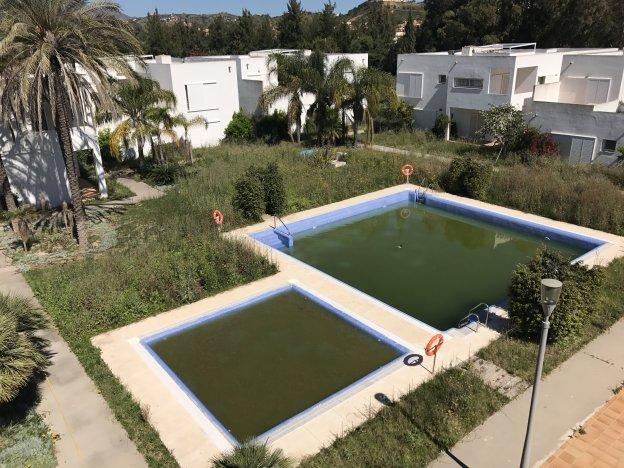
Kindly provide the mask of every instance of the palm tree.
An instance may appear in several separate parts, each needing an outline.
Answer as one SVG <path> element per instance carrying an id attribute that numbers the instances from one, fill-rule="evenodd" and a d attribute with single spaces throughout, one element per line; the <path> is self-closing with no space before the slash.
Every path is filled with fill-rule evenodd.
<path id="1" fill-rule="evenodd" d="M 287 115 L 290 138 L 294 141 L 292 133 L 292 127 L 295 126 L 296 142 L 300 144 L 301 138 L 302 121 L 301 117 L 303 110 L 303 96 L 308 78 L 308 60 L 302 52 L 292 54 L 275 54 L 270 56 L 268 60 L 270 64 L 269 71 L 270 74 L 277 74 L 278 80 L 278 84 L 266 89 L 262 94 L 259 101 L 260 108 L 266 113 L 270 106 L 282 99 L 286 99 L 288 103 L 287 108 Z"/>
<path id="2" fill-rule="evenodd" d="M 365 122 L 366 126 L 366 140 L 367 144 L 372 144 L 374 135 L 374 118 L 377 114 L 384 103 L 394 106 L 400 105 L 395 90 L 394 80 L 391 75 L 385 72 L 372 68 L 356 67 L 353 63 L 349 72 L 350 77 L 347 95 L 343 104 L 344 108 L 351 110 L 353 115 L 353 121 L 354 143 L 357 144 L 359 127 L 361 123 Z"/>
<path id="3" fill-rule="evenodd" d="M 265 444 L 258 444 L 251 442 L 246 442 L 231 451 L 213 459 L 212 464 L 213 468 L 289 468 L 293 466 L 293 462 L 285 456 L 281 449 L 271 449 Z"/>
<path id="4" fill-rule="evenodd" d="M 317 133 L 317 144 L 321 145 L 334 141 L 338 135 L 338 110 L 342 106 L 344 98 L 349 88 L 347 75 L 353 64 L 349 59 L 341 59 L 334 63 L 331 68 L 327 69 L 327 58 L 325 54 L 320 52 L 313 52 L 308 59 L 307 81 L 304 89 L 309 93 L 315 96 L 315 100 L 308 110 L 308 117 L 313 118 Z"/>
<path id="5" fill-rule="evenodd" d="M 177 135 L 174 130 L 176 123 L 174 116 L 171 115 L 169 107 L 151 107 L 146 113 L 147 120 L 150 124 L 151 133 L 156 139 L 157 144 L 155 149 L 152 145 L 153 154 L 157 157 L 159 164 L 163 164 L 167 162 L 166 157 L 163 151 L 163 136 L 167 137 L 174 142 L 177 140 Z"/>
<path id="6" fill-rule="evenodd" d="M 181 113 L 173 117 L 175 125 L 183 127 L 184 133 L 184 149 L 189 162 L 191 164 L 194 162 L 193 157 L 193 148 L 188 135 L 190 128 L 197 126 L 202 126 L 207 129 L 209 125 L 209 123 L 207 119 L 201 116 L 196 116 L 190 119 L 183 114 Z"/>
<path id="7" fill-rule="evenodd" d="M 16 104 L 23 124 L 30 120 L 38 131 L 43 130 L 44 108 L 49 106 L 55 130 L 64 159 L 69 186 L 78 242 L 82 249 L 88 246 L 85 213 L 80 191 L 77 166 L 72 143 L 71 130 L 75 121 L 81 121 L 88 108 L 109 109 L 113 108 L 110 69 L 123 76 L 131 76 L 132 72 L 123 55 L 140 53 L 140 46 L 127 23 L 118 19 L 119 9 L 117 4 L 99 0 L 89 3 L 85 0 L 0 0 L 0 61 L 6 64 L 0 74 L 4 87 L 1 98 L 3 111 Z"/>
<path id="8" fill-rule="evenodd" d="M 113 97 L 116 108 L 113 114 L 104 115 L 104 120 L 110 120 L 118 114 L 126 117 L 111 131 L 111 149 L 114 154 L 119 154 L 122 144 L 129 142 L 137 142 L 139 164 L 143 165 L 145 144 L 152 134 L 152 124 L 147 117 L 151 109 L 158 106 L 175 106 L 176 98 L 172 91 L 162 89 L 158 83 L 146 78 L 136 77 L 133 83 L 125 81 L 118 84 Z"/>

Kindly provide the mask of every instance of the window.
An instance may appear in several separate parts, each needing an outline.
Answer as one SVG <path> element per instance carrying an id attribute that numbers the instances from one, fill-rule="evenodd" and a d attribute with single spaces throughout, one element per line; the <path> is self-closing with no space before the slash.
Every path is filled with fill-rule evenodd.
<path id="1" fill-rule="evenodd" d="M 610 79 L 589 78 L 587 82 L 586 89 L 586 102 L 593 104 L 598 104 L 607 102 L 609 93 L 610 83 Z"/>
<path id="2" fill-rule="evenodd" d="M 613 153 L 616 151 L 617 145 L 617 141 L 615 140 L 608 140 L 604 139 L 606 140 L 602 140 L 602 151 L 608 153 Z"/>
<path id="3" fill-rule="evenodd" d="M 219 101 L 218 96 L 218 87 L 216 82 L 203 83 L 189 84 L 185 85 L 187 107 L 188 111 L 195 112 L 200 111 L 217 110 Z"/>
<path id="4" fill-rule="evenodd" d="M 493 69 L 490 74 L 489 94 L 504 95 L 509 94 L 510 73 L 506 70 L 499 70 Z"/>
<path id="5" fill-rule="evenodd" d="M 477 78 L 454 78 L 454 87 L 457 88 L 480 89 L 483 89 L 483 79 Z"/>
<path id="6" fill-rule="evenodd" d="M 396 87 L 397 95 L 402 97 L 415 98 L 419 99 L 422 98 L 423 82 L 423 73 L 398 73 L 397 78 Z"/>
<path id="7" fill-rule="evenodd" d="M 538 84 L 542 85 L 545 84 L 546 80 L 546 76 L 539 76 L 538 79 Z"/>
<path id="8" fill-rule="evenodd" d="M 438 84 L 446 84 L 447 82 L 447 76 L 445 75 L 439 75 L 438 78 Z"/>

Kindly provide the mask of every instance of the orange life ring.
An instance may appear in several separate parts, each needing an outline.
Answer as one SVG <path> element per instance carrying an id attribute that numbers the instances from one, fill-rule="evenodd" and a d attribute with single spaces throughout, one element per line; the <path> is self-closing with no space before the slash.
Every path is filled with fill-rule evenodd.
<path id="1" fill-rule="evenodd" d="M 441 347 L 444 342 L 444 338 L 442 334 L 436 334 L 430 339 L 425 348 L 425 352 L 427 356 L 434 356 L 438 351 Z"/>
<path id="2" fill-rule="evenodd" d="M 223 223 L 223 215 L 219 210 L 215 209 L 213 212 L 212 216 L 215 223 L 215 224 L 220 225 L 224 224 Z"/>
<path id="3" fill-rule="evenodd" d="M 401 171 L 404 176 L 410 176 L 413 174 L 414 170 L 413 166 L 410 164 L 405 164 L 404 166 L 403 164 Z"/>

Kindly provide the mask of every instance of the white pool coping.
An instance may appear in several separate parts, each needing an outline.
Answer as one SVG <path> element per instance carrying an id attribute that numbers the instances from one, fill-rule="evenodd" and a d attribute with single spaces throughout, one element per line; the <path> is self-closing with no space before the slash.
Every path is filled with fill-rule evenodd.
<path id="1" fill-rule="evenodd" d="M 223 234 L 229 238 L 242 241 L 267 256 L 278 265 L 279 273 L 95 337 L 92 341 L 111 370 L 142 408 L 163 442 L 183 467 L 202 467 L 220 453 L 233 447 L 232 442 L 171 378 L 139 342 L 143 339 L 182 324 L 217 312 L 224 308 L 290 284 L 296 284 L 350 315 L 356 319 L 416 353 L 423 354 L 425 344 L 437 330 L 307 265 L 252 238 L 252 234 L 268 229 L 269 223 L 265 222 Z M 346 431 L 361 423 L 382 406 L 374 397 L 380 392 L 393 399 L 402 395 L 431 377 L 431 359 L 426 357 L 422 367 L 392 366 L 326 405 L 321 405 L 299 421 L 269 436 L 269 443 L 284 450 L 287 455 L 297 459 L 315 453 Z M 624 238 L 618 236 L 443 193 L 435 193 L 438 197 L 594 238 L 606 243 L 581 260 L 587 265 L 607 264 L 613 259 L 624 255 Z M 476 333 L 469 330 L 445 332 L 445 343 L 438 356 L 437 370 L 463 362 L 499 335 L 486 327 L 480 327 Z M 286 224 L 403 191 L 421 189 L 414 185 L 401 185 L 283 217 Z"/>

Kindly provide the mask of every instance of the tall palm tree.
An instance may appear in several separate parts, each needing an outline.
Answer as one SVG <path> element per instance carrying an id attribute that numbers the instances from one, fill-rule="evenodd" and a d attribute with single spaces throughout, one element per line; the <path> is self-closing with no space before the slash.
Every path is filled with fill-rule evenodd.
<path id="1" fill-rule="evenodd" d="M 269 74 L 277 74 L 278 80 L 277 84 L 265 90 L 262 94 L 259 101 L 259 106 L 264 112 L 268 111 L 269 107 L 282 99 L 286 99 L 288 103 L 286 112 L 291 140 L 295 140 L 292 133 L 292 127 L 295 126 L 296 142 L 300 143 L 301 139 L 303 102 L 303 97 L 308 79 L 308 60 L 302 52 L 291 54 L 274 54 L 269 57 Z"/>
<path id="2" fill-rule="evenodd" d="M 123 55 L 140 54 L 140 46 L 127 23 L 118 19 L 119 5 L 103 0 L 88 2 L 84 0 L 0 0 L 0 60 L 7 65 L 0 73 L 1 78 L 5 85 L 1 97 L 3 104 L 17 103 L 22 122 L 32 122 L 37 130 L 43 130 L 44 107 L 49 106 L 52 116 L 52 124 L 56 131 L 66 167 L 78 242 L 82 249 L 88 246 L 85 213 L 80 191 L 77 166 L 72 143 L 71 130 L 74 123 L 80 121 L 88 108 L 109 109 L 113 108 L 110 69 L 123 76 L 131 76 L 132 72 Z"/>
<path id="3" fill-rule="evenodd" d="M 118 154 L 122 145 L 128 142 L 136 142 L 138 151 L 138 158 L 141 165 L 144 161 L 144 147 L 152 132 L 152 123 L 147 119 L 151 109 L 160 106 L 172 107 L 176 102 L 175 94 L 171 91 L 162 89 L 158 83 L 146 78 L 136 77 L 133 83 L 125 81 L 117 85 L 113 98 L 116 108 L 112 114 L 103 115 L 103 120 L 110 120 L 120 114 L 122 119 L 111 132 L 111 148 L 114 154 Z"/>
<path id="4" fill-rule="evenodd" d="M 348 90 L 343 105 L 347 109 L 352 110 L 354 139 L 354 143 L 357 143 L 360 124 L 365 123 L 366 127 L 366 144 L 372 144 L 374 135 L 374 118 L 378 113 L 383 103 L 398 107 L 399 103 L 395 88 L 394 80 L 390 74 L 373 68 L 356 67 L 353 63 L 349 72 L 350 76 Z"/>
<path id="5" fill-rule="evenodd" d="M 188 135 L 190 128 L 197 126 L 202 126 L 206 129 L 208 128 L 209 124 L 208 120 L 201 116 L 196 116 L 190 119 L 181 113 L 174 116 L 174 122 L 176 126 L 181 126 L 184 131 L 184 150 L 188 159 L 189 163 L 193 164 L 193 148 Z"/>

